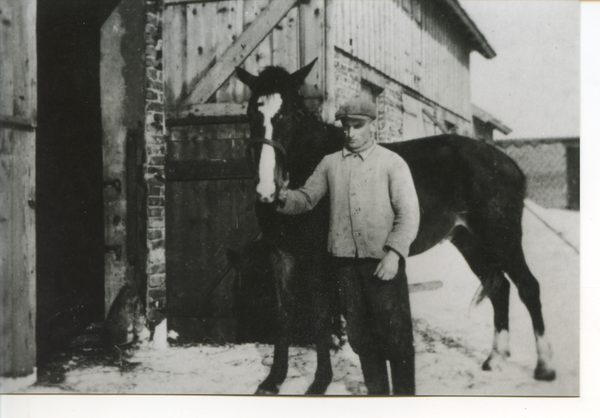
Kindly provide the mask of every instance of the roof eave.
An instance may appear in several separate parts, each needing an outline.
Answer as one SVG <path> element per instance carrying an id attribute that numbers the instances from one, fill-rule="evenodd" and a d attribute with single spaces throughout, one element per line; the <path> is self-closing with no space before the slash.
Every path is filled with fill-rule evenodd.
<path id="1" fill-rule="evenodd" d="M 503 123 L 486 112 L 482 109 L 475 105 L 472 105 L 473 113 L 473 117 L 477 118 L 483 122 L 491 125 L 495 129 L 501 132 L 506 135 L 512 132 L 512 129 L 507 126 Z"/>
<path id="2" fill-rule="evenodd" d="M 474 49 L 487 59 L 495 58 L 496 53 L 491 46 L 481 31 L 477 27 L 457 0 L 443 0 L 451 9 L 465 26 L 474 43 Z"/>

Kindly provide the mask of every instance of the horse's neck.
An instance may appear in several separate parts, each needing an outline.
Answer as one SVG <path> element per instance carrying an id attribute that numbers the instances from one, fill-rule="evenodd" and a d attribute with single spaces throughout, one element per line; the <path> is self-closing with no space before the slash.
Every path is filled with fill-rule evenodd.
<path id="1" fill-rule="evenodd" d="M 325 156 L 338 150 L 343 146 L 343 137 L 340 136 L 335 127 L 328 127 L 334 129 L 328 129 L 327 125 L 310 114 L 298 121 L 296 127 L 296 133 L 293 146 L 293 153 L 289 154 L 290 162 L 290 178 L 292 187 L 298 187 L 302 186 L 314 171 L 316 167 Z"/>

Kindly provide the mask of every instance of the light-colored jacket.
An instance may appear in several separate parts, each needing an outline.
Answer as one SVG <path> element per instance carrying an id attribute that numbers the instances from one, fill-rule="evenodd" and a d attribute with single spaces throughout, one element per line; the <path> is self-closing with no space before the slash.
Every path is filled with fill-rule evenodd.
<path id="1" fill-rule="evenodd" d="M 328 242 L 328 251 L 336 257 L 383 258 L 390 248 L 407 258 L 411 244 L 417 235 L 420 217 L 418 200 L 409 167 L 399 155 L 376 144 L 358 155 L 345 149 L 324 157 L 304 186 L 296 190 L 289 190 L 284 206 L 278 209 L 281 213 L 298 214 L 311 210 L 329 190 L 330 193 L 330 226 Z"/>

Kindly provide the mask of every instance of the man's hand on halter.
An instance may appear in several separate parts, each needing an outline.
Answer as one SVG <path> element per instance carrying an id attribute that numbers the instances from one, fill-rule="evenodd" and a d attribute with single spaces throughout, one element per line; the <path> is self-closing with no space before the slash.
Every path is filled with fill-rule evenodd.
<path id="1" fill-rule="evenodd" d="M 398 267 L 400 255 L 393 250 L 389 250 L 377 267 L 374 275 L 380 279 L 386 281 L 393 279 L 396 275 L 398 271 Z"/>
<path id="2" fill-rule="evenodd" d="M 289 178 L 286 174 L 286 178 L 283 182 L 278 194 L 278 200 L 282 202 L 283 203 L 285 203 L 287 196 L 289 182 Z"/>

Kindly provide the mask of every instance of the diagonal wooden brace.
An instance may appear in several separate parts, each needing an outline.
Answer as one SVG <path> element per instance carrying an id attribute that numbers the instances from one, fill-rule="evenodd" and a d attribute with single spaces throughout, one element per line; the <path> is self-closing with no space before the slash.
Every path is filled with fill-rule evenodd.
<path id="1" fill-rule="evenodd" d="M 187 107 L 193 105 L 205 103 L 223 84 L 235 71 L 235 67 L 241 65 L 243 62 L 285 16 L 296 5 L 297 1 L 285 0 L 275 0 L 270 2 L 262 12 L 241 35 L 223 54 L 216 62 L 214 66 L 210 68 L 205 76 L 191 93 L 183 105 Z"/>

